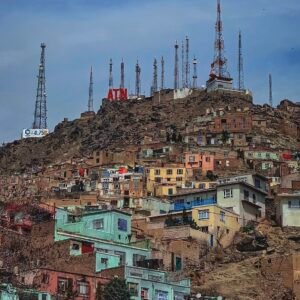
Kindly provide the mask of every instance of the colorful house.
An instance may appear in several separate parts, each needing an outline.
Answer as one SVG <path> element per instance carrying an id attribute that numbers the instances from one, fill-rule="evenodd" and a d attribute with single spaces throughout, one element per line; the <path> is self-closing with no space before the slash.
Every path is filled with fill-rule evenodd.
<path id="1" fill-rule="evenodd" d="M 198 153 L 185 153 L 184 160 L 185 167 L 187 171 L 192 170 L 201 170 L 202 174 L 206 174 L 207 171 L 214 171 L 214 157 L 213 155 L 209 155 Z"/>
<path id="2" fill-rule="evenodd" d="M 155 196 L 155 186 L 161 184 L 173 184 L 177 186 L 177 187 L 181 187 L 185 184 L 186 178 L 186 170 L 184 167 L 174 166 L 167 166 L 163 167 L 151 167 L 146 169 L 147 183 L 147 192 L 150 193 Z"/>
<path id="3" fill-rule="evenodd" d="M 148 299 L 167 300 L 184 300 L 190 293 L 190 279 L 172 280 L 167 272 L 152 269 L 148 269 L 137 267 L 124 266 L 116 269 L 109 269 L 105 270 L 100 273 L 103 276 L 108 277 L 109 275 L 112 277 L 117 273 L 119 277 L 126 279 L 131 295 L 131 300 L 144 300 Z"/>
<path id="4" fill-rule="evenodd" d="M 291 194 L 285 193 L 278 194 L 275 201 L 276 207 L 276 217 L 277 221 L 280 225 L 284 227 L 288 226 L 295 227 L 300 227 L 300 192 L 297 193 L 295 192 Z"/>

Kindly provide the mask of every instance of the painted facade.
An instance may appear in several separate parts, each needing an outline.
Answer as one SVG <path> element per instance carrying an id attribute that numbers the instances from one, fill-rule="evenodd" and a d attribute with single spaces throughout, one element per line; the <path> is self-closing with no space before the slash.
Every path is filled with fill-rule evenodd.
<path id="1" fill-rule="evenodd" d="M 276 201 L 276 218 L 278 223 L 283 227 L 290 226 L 300 227 L 300 193 L 297 193 L 293 194 L 278 194 L 275 201 Z"/>

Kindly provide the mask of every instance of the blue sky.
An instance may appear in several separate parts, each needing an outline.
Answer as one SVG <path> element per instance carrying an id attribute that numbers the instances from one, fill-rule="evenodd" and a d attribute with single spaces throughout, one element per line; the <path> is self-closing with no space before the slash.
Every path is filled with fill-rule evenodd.
<path id="1" fill-rule="evenodd" d="M 111 57 L 114 63 L 114 83 L 118 86 L 120 76 L 119 72 L 121 59 L 125 61 L 125 82 L 128 88 L 134 90 L 134 70 L 137 57 L 141 63 L 142 91 L 149 93 L 152 76 L 153 59 L 164 56 L 166 68 L 166 87 L 173 87 L 173 63 L 174 59 L 173 46 L 175 40 L 181 41 L 187 34 L 190 39 L 190 55 L 198 58 L 198 84 L 203 86 L 208 76 L 213 56 L 214 26 L 216 15 L 216 1 L 211 0 L 56 0 L 0 0 L 0 104 L 0 142 L 7 142 L 20 137 L 21 129 L 31 127 L 33 116 L 41 42 L 46 42 L 46 86 L 48 98 L 48 124 L 51 129 L 65 117 L 72 119 L 77 118 L 87 108 L 89 73 L 90 65 L 94 70 L 94 108 L 99 109 L 102 98 L 107 94 L 108 78 L 108 62 Z M 275 105 L 284 98 L 299 101 L 300 89 L 299 79 L 300 59 L 300 2 L 296 0 L 283 1 L 279 0 L 222 0 L 222 7 L 226 57 L 228 61 L 228 68 L 233 78 L 237 79 L 237 46 L 238 30 L 242 29 L 245 82 L 246 87 L 253 91 L 255 103 L 264 104 L 268 99 L 268 74 L 273 73 L 273 96 Z"/>

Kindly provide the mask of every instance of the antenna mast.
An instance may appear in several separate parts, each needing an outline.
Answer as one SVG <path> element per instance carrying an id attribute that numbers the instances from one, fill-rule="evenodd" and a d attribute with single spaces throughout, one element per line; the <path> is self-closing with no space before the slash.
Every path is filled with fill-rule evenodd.
<path id="1" fill-rule="evenodd" d="M 227 60 L 224 55 L 224 42 L 223 35 L 222 30 L 223 32 L 221 17 L 221 9 L 220 0 L 217 0 L 217 19 L 215 27 L 216 33 L 215 40 L 215 44 L 214 48 L 215 48 L 214 60 L 212 64 L 211 65 L 211 69 L 210 76 L 212 79 L 217 77 L 219 79 L 223 79 L 227 80 L 231 79 L 230 76 L 229 72 L 227 70 Z"/>
<path id="2" fill-rule="evenodd" d="M 189 57 L 189 39 L 187 35 L 186 37 L 186 46 L 185 53 L 186 55 L 185 60 L 186 58 L 185 65 L 185 87 L 188 88 L 190 84 L 190 74 Z"/>
<path id="3" fill-rule="evenodd" d="M 152 84 L 151 93 L 153 96 L 154 92 L 157 92 L 158 88 L 157 67 L 157 61 L 155 57 L 153 65 L 153 80 Z"/>
<path id="4" fill-rule="evenodd" d="M 93 76 L 92 65 L 90 71 L 90 75 L 89 92 L 88 108 L 88 112 L 90 112 L 94 111 L 93 106 Z"/>
<path id="5" fill-rule="evenodd" d="M 174 46 L 175 50 L 175 57 L 174 74 L 174 89 L 178 89 L 179 85 L 179 80 L 178 59 L 178 46 L 179 48 L 177 41 L 176 41 Z"/>
<path id="6" fill-rule="evenodd" d="M 271 107 L 273 107 L 273 103 L 272 88 L 272 76 L 273 75 L 269 74 L 269 103 Z"/>
<path id="7" fill-rule="evenodd" d="M 141 69 L 139 65 L 139 62 L 137 61 L 135 70 L 136 72 L 136 76 L 135 91 L 136 96 L 139 97 L 140 95 L 141 88 L 141 84 L 140 79 Z"/>
<path id="8" fill-rule="evenodd" d="M 121 77 L 120 84 L 120 88 L 124 88 L 125 84 L 124 82 L 125 82 L 124 67 L 124 63 L 122 58 L 121 67 Z"/>
<path id="9" fill-rule="evenodd" d="M 244 77 L 243 64 L 242 47 L 242 38 L 241 31 L 239 31 L 239 36 L 238 49 L 238 88 L 239 90 L 243 90 L 244 88 Z"/>
<path id="10" fill-rule="evenodd" d="M 113 81 L 112 66 L 113 66 L 112 59 L 110 59 L 109 70 L 109 89 L 112 89 L 113 87 Z"/>
<path id="11" fill-rule="evenodd" d="M 162 55 L 161 60 L 161 90 L 165 89 L 164 88 L 164 59 Z"/>
<path id="12" fill-rule="evenodd" d="M 193 64 L 193 84 L 192 88 L 195 89 L 197 88 L 197 60 L 194 55 Z"/>
<path id="13" fill-rule="evenodd" d="M 39 69 L 38 80 L 37 92 L 36 96 L 35 111 L 34 116 L 33 129 L 47 129 L 47 108 L 46 95 L 45 80 L 46 82 L 45 75 L 45 51 L 46 45 L 45 43 L 41 43 L 41 52 Z"/>

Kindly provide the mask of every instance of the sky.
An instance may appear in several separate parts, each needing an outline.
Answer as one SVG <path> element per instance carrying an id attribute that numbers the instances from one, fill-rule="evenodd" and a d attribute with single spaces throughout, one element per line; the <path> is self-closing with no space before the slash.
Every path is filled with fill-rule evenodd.
<path id="1" fill-rule="evenodd" d="M 0 143 L 12 141 L 19 138 L 23 129 L 32 127 L 36 91 L 41 42 L 46 43 L 46 82 L 48 113 L 48 126 L 51 132 L 56 125 L 65 118 L 74 119 L 79 117 L 80 113 L 87 110 L 90 66 L 94 68 L 94 107 L 97 111 L 100 107 L 102 98 L 106 96 L 108 87 L 108 70 L 109 58 L 113 60 L 114 86 L 120 85 L 120 63 L 123 58 L 125 65 L 125 84 L 129 91 L 134 91 L 135 75 L 135 63 L 138 58 L 141 68 L 142 91 L 149 95 L 153 69 L 153 60 L 164 55 L 165 65 L 166 87 L 173 88 L 174 58 L 174 40 L 183 41 L 188 34 L 190 41 L 190 57 L 196 56 L 198 63 L 198 86 L 204 85 L 210 71 L 210 65 L 213 59 L 214 29 L 216 17 L 216 1 L 212 0 L 28 0 L 0 0 Z M 228 69 L 237 87 L 238 39 L 238 31 L 242 30 L 245 87 L 252 90 L 255 104 L 263 104 L 268 102 L 268 74 L 272 73 L 273 83 L 273 101 L 275 106 L 284 98 L 296 101 L 300 101 L 300 80 L 299 76 L 300 62 L 300 0 L 223 0 L 221 3 L 225 45 L 225 55 L 228 60 Z"/>

